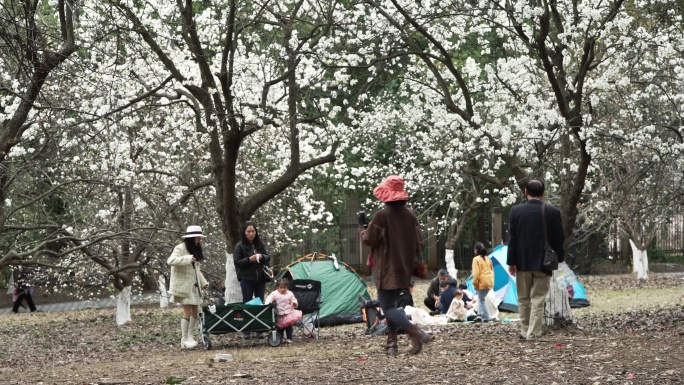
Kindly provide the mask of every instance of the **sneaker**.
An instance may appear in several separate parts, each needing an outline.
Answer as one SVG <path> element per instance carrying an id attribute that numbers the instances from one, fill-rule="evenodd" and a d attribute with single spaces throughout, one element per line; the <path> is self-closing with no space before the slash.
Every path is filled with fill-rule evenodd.
<path id="1" fill-rule="evenodd" d="M 263 332 L 257 332 L 256 334 L 256 338 L 260 339 L 264 339 L 265 337 L 265 333 Z"/>
<path id="2" fill-rule="evenodd" d="M 361 309 L 366 308 L 366 302 L 365 298 L 360 294 L 362 293 L 358 293 L 357 296 L 357 298 L 359 306 Z"/>
<path id="3" fill-rule="evenodd" d="M 291 344 L 293 342 L 292 339 L 287 339 L 284 341 L 288 344 Z"/>
<path id="4" fill-rule="evenodd" d="M 478 323 L 483 322 L 481 318 L 482 317 L 477 316 L 479 317 L 476 317 L 473 321 L 474 323 Z"/>

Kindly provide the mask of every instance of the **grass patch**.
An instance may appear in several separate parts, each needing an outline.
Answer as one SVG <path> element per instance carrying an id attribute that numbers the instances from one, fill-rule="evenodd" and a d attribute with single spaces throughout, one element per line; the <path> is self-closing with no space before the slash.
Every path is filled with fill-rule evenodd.
<path id="1" fill-rule="evenodd" d="M 669 288 L 634 288 L 618 290 L 599 290 L 588 293 L 589 300 L 591 304 L 589 307 L 573 309 L 573 314 L 578 315 L 595 315 L 623 313 L 629 311 L 634 311 L 676 306 L 684 304 L 684 293 L 680 287 L 671 287 Z"/>

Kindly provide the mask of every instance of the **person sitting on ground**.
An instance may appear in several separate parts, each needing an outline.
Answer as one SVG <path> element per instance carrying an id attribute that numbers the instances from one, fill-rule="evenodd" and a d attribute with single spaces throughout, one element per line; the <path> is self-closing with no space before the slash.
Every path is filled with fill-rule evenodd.
<path id="1" fill-rule="evenodd" d="M 386 321 L 378 300 L 367 300 L 359 293 L 357 296 L 359 302 L 359 306 L 365 314 L 364 319 L 366 320 L 367 328 L 364 334 L 373 336 L 384 335 L 388 333 Z M 412 295 L 415 284 L 413 280 L 411 280 L 408 289 L 401 289 L 397 303 L 397 309 L 404 309 L 408 306 L 414 306 Z M 374 309 L 375 318 L 370 316 L 371 311 L 369 309 Z M 398 333 L 404 333 L 403 329 L 399 328 Z M 370 318 L 374 318 L 374 320 L 370 322 Z"/>
<path id="2" fill-rule="evenodd" d="M 431 281 L 427 291 L 427 296 L 424 300 L 424 304 L 430 311 L 434 311 L 438 310 L 437 302 L 439 302 L 440 288 L 440 283 L 445 281 L 450 278 L 454 279 L 456 278 L 451 277 L 446 269 L 440 269 L 436 278 Z"/>
<path id="3" fill-rule="evenodd" d="M 399 297 L 397 301 L 397 308 L 406 308 L 406 306 L 410 306 L 414 307 L 414 303 L 412 295 L 414 288 L 415 283 L 412 279 L 409 284 L 409 288 L 406 289 L 402 289 L 400 293 L 399 292 Z"/>
<path id="4" fill-rule="evenodd" d="M 397 302 L 397 308 L 404 308 L 407 306 L 414 306 L 412 295 L 415 283 L 411 279 L 409 288 L 401 290 L 399 294 L 399 298 Z M 360 309 L 374 308 L 379 307 L 379 300 L 367 300 L 363 297 L 361 293 L 357 293 L 357 298 L 359 305 Z"/>
<path id="5" fill-rule="evenodd" d="M 364 334 L 369 335 L 375 335 L 376 330 L 380 327 L 381 321 L 384 320 L 384 315 L 377 299 L 373 300 L 367 300 L 363 297 L 361 293 L 357 293 L 357 298 L 360 308 L 363 314 L 364 320 L 366 323 L 366 330 Z"/>
<path id="6" fill-rule="evenodd" d="M 481 320 L 475 313 L 473 309 L 467 309 L 463 301 L 464 295 L 463 291 L 460 289 L 456 289 L 454 293 L 454 297 L 448 310 L 446 313 L 446 315 L 449 321 L 455 321 L 460 322 L 469 321 L 480 322 Z"/>
<path id="7" fill-rule="evenodd" d="M 455 291 L 457 290 L 457 283 L 455 279 L 451 278 L 445 281 L 441 282 L 440 286 L 442 290 L 440 294 L 439 301 L 439 314 L 446 314 L 454 298 Z"/>

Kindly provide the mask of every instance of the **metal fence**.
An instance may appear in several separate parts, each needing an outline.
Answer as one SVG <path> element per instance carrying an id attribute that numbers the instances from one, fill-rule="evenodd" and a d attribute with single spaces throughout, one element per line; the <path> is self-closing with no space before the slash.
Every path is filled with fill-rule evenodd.
<path id="1" fill-rule="evenodd" d="M 462 271 L 471 269 L 474 252 L 474 245 L 478 242 L 482 242 L 490 250 L 497 246 L 492 244 L 493 222 L 491 215 L 489 215 L 487 211 L 483 211 L 479 214 L 482 215 L 482 230 L 478 232 L 477 227 L 474 223 L 469 224 L 463 233 L 462 237 L 454 247 L 454 260 L 456 268 Z M 443 234 L 440 238 L 440 263 L 444 264 L 446 236 Z M 503 243 L 507 243 L 508 239 L 507 226 L 508 228 L 508 217 L 504 216 L 502 222 L 503 233 L 502 231 Z"/>
<path id="2" fill-rule="evenodd" d="M 333 241 L 323 244 L 314 237 L 304 242 L 309 246 L 307 253 L 313 251 L 323 252 L 327 254 L 335 253 L 339 259 L 360 272 L 364 269 L 367 257 L 361 249 L 356 221 L 342 224 L 339 228 L 339 236 Z M 456 268 L 462 271 L 470 271 L 472 262 L 474 243 L 483 242 L 490 250 L 499 245 L 491 245 L 493 223 L 492 218 L 488 211 L 484 210 L 479 213 L 479 230 L 475 218 L 468 226 L 463 233 L 462 239 L 454 247 L 454 259 Z M 576 245 L 569 252 L 580 258 L 588 256 L 601 258 L 610 257 L 618 258 L 625 255 L 629 256 L 631 252 L 629 245 L 619 229 L 614 225 L 604 232 L 595 234 L 591 237 L 581 237 L 588 239 Z M 676 215 L 658 227 L 654 244 L 650 247 L 649 255 L 684 255 L 684 215 Z M 430 245 L 426 244 L 424 248 L 424 254 L 430 248 L 436 247 L 437 253 L 437 268 L 445 267 L 445 245 L 448 237 L 442 232 Z M 508 243 L 508 215 L 502 217 L 503 243 Z M 423 261 L 427 261 L 427 254 L 418 258 Z M 425 231 L 423 239 L 430 239 Z"/>
<path id="3" fill-rule="evenodd" d="M 649 253 L 667 255 L 684 255 L 684 215 L 679 214 L 671 217 L 666 221 L 657 226 L 655 230 L 655 238 L 649 249 Z M 610 225 L 606 231 L 596 234 L 597 241 L 595 247 L 599 249 L 598 256 L 605 257 L 618 258 L 621 256 L 631 254 L 631 249 L 626 237 L 619 227 L 618 223 Z"/>

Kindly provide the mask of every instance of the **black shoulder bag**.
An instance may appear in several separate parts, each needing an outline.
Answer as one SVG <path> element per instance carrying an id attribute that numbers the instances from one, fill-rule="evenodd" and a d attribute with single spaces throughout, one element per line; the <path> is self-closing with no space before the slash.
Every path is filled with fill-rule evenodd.
<path id="1" fill-rule="evenodd" d="M 545 215 L 545 204 L 542 204 L 542 208 L 541 212 L 542 216 L 542 223 L 544 239 L 545 243 L 544 248 L 544 256 L 542 265 L 542 269 L 549 274 L 558 269 L 559 262 L 557 253 L 551 248 L 548 242 L 548 238 L 546 222 Z"/>

